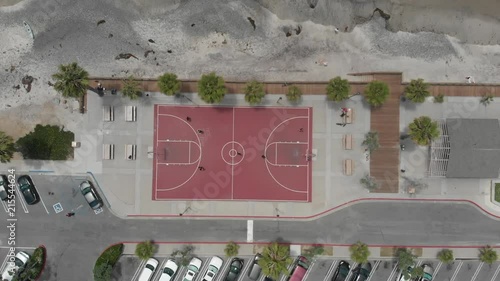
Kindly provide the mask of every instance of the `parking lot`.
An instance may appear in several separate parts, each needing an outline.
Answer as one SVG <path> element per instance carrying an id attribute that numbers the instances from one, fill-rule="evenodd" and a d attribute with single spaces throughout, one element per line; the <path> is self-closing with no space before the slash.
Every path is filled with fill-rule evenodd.
<path id="1" fill-rule="evenodd" d="M 417 265 L 427 264 L 431 265 L 434 269 L 433 281 L 500 281 L 500 262 L 497 262 L 490 266 L 475 260 L 458 260 L 448 266 L 436 260 L 429 260 L 419 259 Z M 307 272 L 304 281 L 328 281 L 332 280 L 335 270 L 341 260 L 321 258 L 314 261 Z M 112 280 L 119 281 L 124 280 L 136 281 L 137 277 L 144 266 L 145 262 L 141 262 L 135 257 L 127 256 L 121 258 L 114 272 Z M 396 281 L 399 273 L 397 269 L 397 263 L 392 260 L 373 260 L 369 262 L 372 264 L 373 269 L 367 281 Z M 250 281 L 247 274 L 253 258 L 252 256 L 241 256 L 245 263 L 237 281 Z M 224 258 L 221 254 L 220 257 L 224 259 L 224 263 L 221 270 L 214 280 L 217 281 L 222 281 L 228 272 L 231 259 Z M 201 270 L 194 280 L 201 281 L 207 269 L 208 263 L 211 256 L 201 256 L 200 258 L 203 262 Z M 158 281 L 164 263 L 169 257 L 154 257 L 159 261 L 159 265 L 151 281 Z M 187 267 L 181 266 L 174 277 L 173 281 L 182 281 Z M 352 269 L 356 267 L 356 263 L 348 261 Z M 285 277 L 281 276 L 279 281 L 286 281 Z M 265 276 L 260 276 L 259 281 L 263 280 Z M 350 271 L 347 281 L 350 277 L 353 271 Z"/>

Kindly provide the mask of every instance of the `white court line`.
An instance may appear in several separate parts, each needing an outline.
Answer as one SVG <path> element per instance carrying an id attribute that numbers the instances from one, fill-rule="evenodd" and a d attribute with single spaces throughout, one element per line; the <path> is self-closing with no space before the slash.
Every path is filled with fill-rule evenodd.
<path id="1" fill-rule="evenodd" d="M 279 144 L 275 143 L 275 163 L 277 166 L 278 162 L 278 145 Z M 272 164 L 271 162 L 270 164 Z"/>
<path id="2" fill-rule="evenodd" d="M 473 276 L 471 280 L 472 281 L 476 280 L 477 277 L 480 271 L 484 264 L 484 262 L 481 262 Z"/>
<path id="3" fill-rule="evenodd" d="M 499 265 L 496 270 L 491 280 L 491 281 L 495 281 L 500 271 L 500 265 Z"/>
<path id="4" fill-rule="evenodd" d="M 234 157 L 232 158 L 231 173 L 231 198 L 233 201 L 234 197 L 234 165 L 235 167 L 234 161 Z M 235 136 L 235 108 L 233 107 L 233 116 L 232 130 L 232 147 L 234 150 Z"/>
<path id="5" fill-rule="evenodd" d="M 450 280 L 450 281 L 454 281 L 455 280 L 457 276 L 459 271 L 463 264 L 463 261 L 460 261 L 460 262 Z"/>

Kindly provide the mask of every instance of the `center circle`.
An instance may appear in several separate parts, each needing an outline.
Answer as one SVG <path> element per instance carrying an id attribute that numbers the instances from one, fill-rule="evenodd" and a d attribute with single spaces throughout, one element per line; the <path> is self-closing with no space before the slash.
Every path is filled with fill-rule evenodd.
<path id="1" fill-rule="evenodd" d="M 240 143 L 232 141 L 228 142 L 222 147 L 221 152 L 221 156 L 224 162 L 229 165 L 236 165 L 238 164 L 244 159 L 245 153 L 244 147 Z"/>

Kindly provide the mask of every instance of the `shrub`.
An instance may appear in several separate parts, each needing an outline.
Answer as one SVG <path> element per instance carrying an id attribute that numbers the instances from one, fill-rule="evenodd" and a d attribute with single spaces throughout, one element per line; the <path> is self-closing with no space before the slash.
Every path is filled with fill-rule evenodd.
<path id="1" fill-rule="evenodd" d="M 374 178 L 369 175 L 370 174 L 365 174 L 365 176 L 364 177 L 360 179 L 360 184 L 364 187 L 370 191 L 374 190 L 378 188 L 378 185 Z"/>
<path id="2" fill-rule="evenodd" d="M 480 248 L 480 252 L 479 257 L 481 261 L 486 263 L 490 265 L 497 261 L 498 257 L 497 252 L 492 248 L 489 245 L 485 247 L 481 249 Z"/>
<path id="3" fill-rule="evenodd" d="M 434 103 L 443 103 L 444 101 L 444 96 L 443 94 L 439 94 L 436 96 L 434 96 Z"/>
<path id="4" fill-rule="evenodd" d="M 140 88 L 140 84 L 138 81 L 137 82 L 133 76 L 129 76 L 128 78 L 123 80 L 123 86 L 122 91 L 123 95 L 133 100 L 137 99 L 142 96 L 142 91 Z"/>
<path id="5" fill-rule="evenodd" d="M 374 151 L 379 148 L 380 145 L 379 144 L 378 132 L 372 131 L 369 132 L 365 134 L 365 138 L 362 143 L 362 145 L 366 147 L 367 151 L 371 154 Z"/>
<path id="6" fill-rule="evenodd" d="M 106 249 L 99 257 L 96 261 L 93 271 L 94 277 L 94 281 L 108 281 L 111 279 L 112 269 L 119 259 L 123 252 L 124 244 L 116 244 Z"/>
<path id="7" fill-rule="evenodd" d="M 349 249 L 351 256 L 351 260 L 358 263 L 364 263 L 368 261 L 368 257 L 370 256 L 370 252 L 367 245 L 359 241 L 357 243 L 350 246 Z"/>
<path id="8" fill-rule="evenodd" d="M 288 91 L 286 95 L 287 98 L 290 102 L 297 103 L 301 100 L 302 92 L 299 87 L 295 86 L 296 85 L 291 85 L 288 89 Z"/>
<path id="9" fill-rule="evenodd" d="M 158 86 L 161 92 L 168 96 L 171 96 L 179 93 L 181 88 L 181 83 L 178 79 L 176 74 L 170 73 L 166 73 L 164 74 L 158 78 Z"/>
<path id="10" fill-rule="evenodd" d="M 139 243 L 136 245 L 135 254 L 137 257 L 143 260 L 146 260 L 152 257 L 154 253 L 155 249 L 155 247 L 152 241 L 146 241 Z"/>
<path id="11" fill-rule="evenodd" d="M 329 81 L 327 87 L 326 86 L 327 99 L 332 101 L 339 102 L 345 100 L 349 97 L 350 89 L 350 85 L 347 79 L 341 79 L 343 78 L 337 76 Z"/>
<path id="12" fill-rule="evenodd" d="M 371 81 L 367 86 L 364 94 L 366 99 L 369 104 L 376 107 L 377 106 L 381 106 L 387 99 L 389 95 L 389 88 L 387 84 L 383 82 L 379 81 Z"/>
<path id="13" fill-rule="evenodd" d="M 258 82 L 254 80 L 247 83 L 244 89 L 245 99 L 250 105 L 255 105 L 261 103 L 265 95 L 264 86 L 263 84 Z"/>
<path id="14" fill-rule="evenodd" d="M 453 251 L 449 249 L 444 249 L 440 251 L 437 256 L 438 259 L 445 264 L 451 264 L 454 260 L 454 258 Z"/>
<path id="15" fill-rule="evenodd" d="M 485 106 L 489 105 L 493 100 L 493 95 L 489 94 L 484 94 L 480 101 L 480 103 L 484 105 Z"/>
<path id="16" fill-rule="evenodd" d="M 222 77 L 216 75 L 215 72 L 211 72 L 211 73 L 203 75 L 202 76 L 198 83 L 198 93 L 201 99 L 205 102 L 211 104 L 216 103 L 220 103 L 223 99 L 227 91 L 224 80 Z"/>
<path id="17" fill-rule="evenodd" d="M 325 250 L 323 246 L 324 245 L 312 245 L 312 246 L 306 249 L 303 254 L 305 257 L 311 260 L 312 259 L 318 255 L 322 255 L 323 254 Z"/>
<path id="18" fill-rule="evenodd" d="M 182 250 L 175 249 L 171 254 L 170 257 L 175 260 L 176 264 L 180 264 L 183 266 L 187 266 L 191 260 L 194 256 L 193 252 L 195 248 L 191 245 L 184 245 L 182 249 Z"/>
<path id="19" fill-rule="evenodd" d="M 440 131 L 438 127 L 438 123 L 435 121 L 431 121 L 430 117 L 424 116 L 420 116 L 422 117 L 415 118 L 413 122 L 409 124 L 409 134 L 411 138 L 416 144 L 425 146 L 430 144 L 433 140 L 437 139 L 440 135 Z"/>
<path id="20" fill-rule="evenodd" d="M 412 101 L 412 102 L 419 103 L 423 103 L 425 100 L 430 94 L 428 90 L 428 84 L 423 81 L 425 80 L 421 79 L 416 79 L 418 80 L 411 80 L 410 84 L 406 87 L 405 92 L 405 97 Z"/>
<path id="21" fill-rule="evenodd" d="M 232 257 L 238 255 L 239 250 L 240 246 L 234 242 L 232 241 L 230 241 L 226 246 L 224 250 L 225 253 L 227 257 Z"/>
<path id="22" fill-rule="evenodd" d="M 22 154 L 25 159 L 50 160 L 66 160 L 73 154 L 72 142 L 74 139 L 74 133 L 70 131 L 65 131 L 58 126 L 52 125 L 47 125 L 43 126 L 38 124 L 33 131 L 21 138 L 16 143 L 18 149 Z"/>

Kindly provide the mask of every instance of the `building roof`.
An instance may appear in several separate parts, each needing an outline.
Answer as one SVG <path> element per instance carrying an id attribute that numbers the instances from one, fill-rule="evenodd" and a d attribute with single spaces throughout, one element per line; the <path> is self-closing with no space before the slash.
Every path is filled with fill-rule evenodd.
<path id="1" fill-rule="evenodd" d="M 447 170 L 446 177 L 451 178 L 498 178 L 500 167 L 500 125 L 498 119 L 447 119 L 446 122 L 450 145 L 450 151 Z"/>

